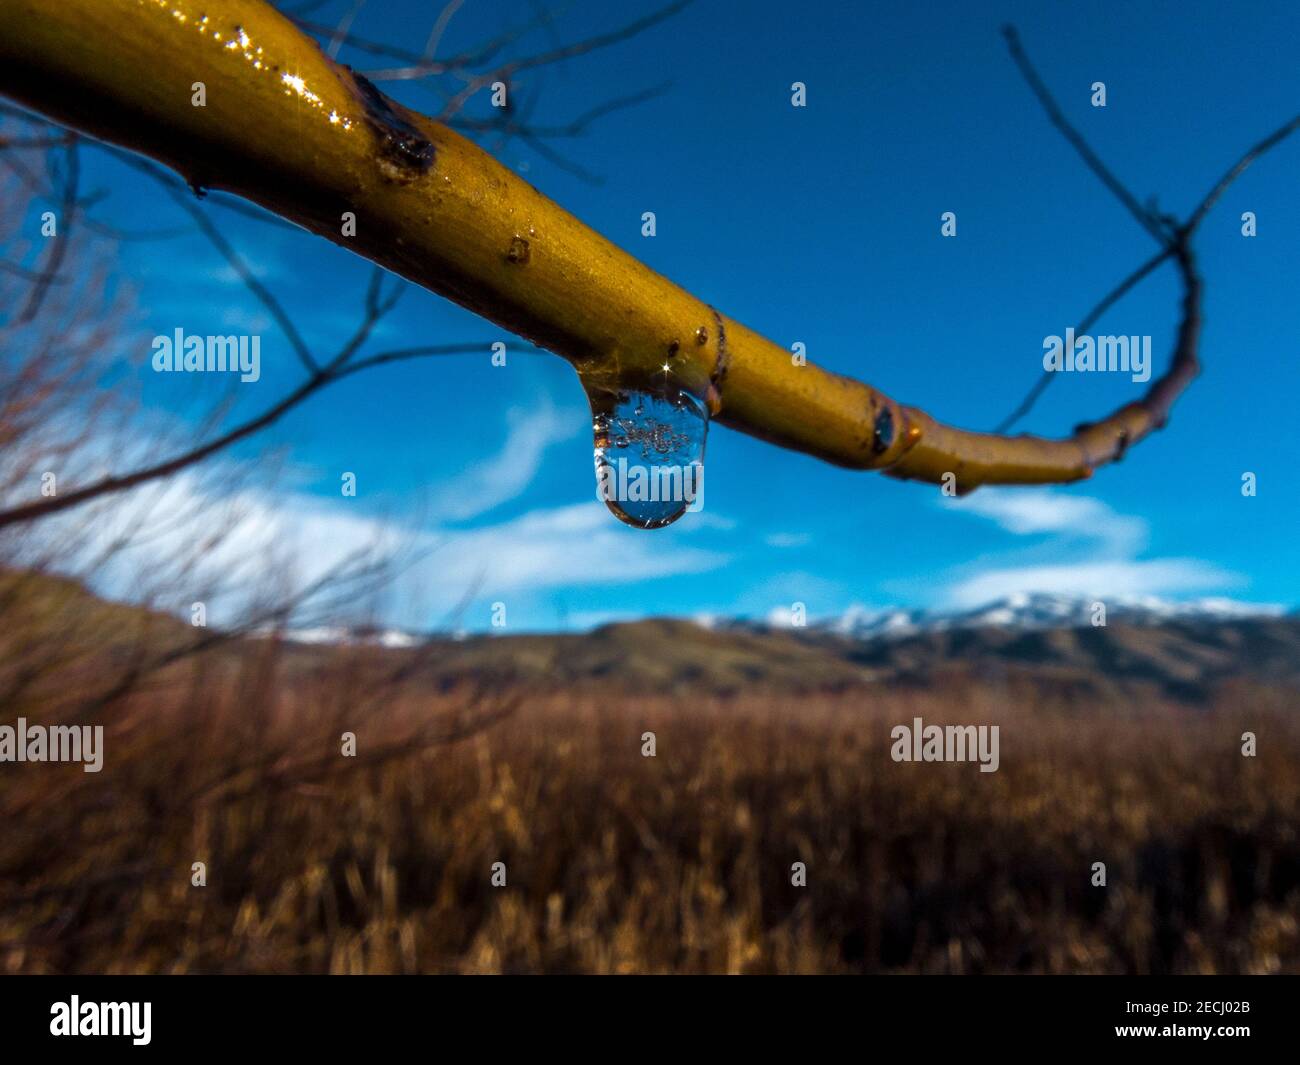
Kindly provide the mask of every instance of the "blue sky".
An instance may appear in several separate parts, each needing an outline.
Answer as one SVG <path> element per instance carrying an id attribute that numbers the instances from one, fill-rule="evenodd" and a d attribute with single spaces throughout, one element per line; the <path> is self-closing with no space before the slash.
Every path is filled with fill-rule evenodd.
<path id="1" fill-rule="evenodd" d="M 1009 59 L 998 27 L 1010 20 L 1068 114 L 1136 195 L 1183 215 L 1243 150 L 1300 109 L 1294 62 L 1300 10 L 1291 4 L 976 4 L 698 3 L 635 40 L 521 78 L 515 92 L 540 94 L 536 121 L 561 124 L 609 99 L 670 81 L 662 96 L 607 116 L 558 149 L 603 180 L 588 184 L 516 141 L 499 152 L 504 162 L 614 242 L 726 313 L 785 346 L 801 340 L 813 362 L 863 379 L 952 423 L 991 429 L 1040 373 L 1044 336 L 1061 333 L 1152 251 L 1151 243 L 1049 125 Z M 512 353 L 505 369 L 490 366 L 489 345 L 506 334 L 435 296 L 412 288 L 376 340 L 380 347 L 471 341 L 482 353 L 378 369 L 324 393 L 229 460 L 253 463 L 271 443 L 281 456 L 281 477 L 246 496 L 311 563 L 369 536 L 397 533 L 430 550 L 383 609 L 386 622 L 432 626 L 470 589 L 467 627 L 486 627 L 492 602 L 507 603 L 511 628 L 547 628 L 650 614 L 768 614 L 799 601 L 813 617 L 860 605 L 962 606 L 1020 589 L 1299 603 L 1296 410 L 1300 259 L 1300 138 L 1277 148 L 1232 188 L 1199 235 L 1205 288 L 1204 372 L 1175 410 L 1170 426 L 1080 488 L 981 491 L 956 506 L 934 488 L 838 469 L 715 426 L 708 439 L 706 506 L 668 529 L 645 533 L 620 526 L 594 497 L 589 416 L 575 375 L 558 356 Z M 284 338 L 200 237 L 128 246 L 120 263 L 135 285 L 142 333 L 260 332 L 264 376 L 240 395 L 249 412 L 294 381 L 297 364 Z M 337 346 L 354 323 L 368 266 L 329 243 L 210 209 L 318 348 Z M 1021 428 L 1054 436 L 1141 393 L 1125 375 L 1061 375 Z M 1165 363 L 1176 323 L 1179 288 L 1166 269 L 1105 316 L 1097 332 L 1152 335 L 1157 373 Z M 169 226 L 180 217 L 155 189 L 117 163 L 99 158 L 86 167 L 111 196 L 99 213 L 124 225 Z M 535 15 L 528 0 L 468 0 L 449 22 L 441 53 L 459 50 Z M 523 53 L 612 29 L 652 6 L 575 3 L 554 25 L 517 43 Z M 407 43 L 425 38 L 436 4 L 370 0 L 353 23 L 359 35 Z M 183 425 L 201 410 L 192 382 L 147 373 L 143 393 L 151 410 Z M 383 85 L 412 107 L 434 110 L 437 98 L 416 84 Z M 790 107 L 791 82 L 807 83 L 808 107 Z M 940 237 L 942 212 L 958 214 L 957 238 Z M 1258 237 L 1241 237 L 1240 214 L 1257 213 Z M 1089 106 L 1092 82 L 1107 83 L 1107 107 Z M 357 497 L 340 495 L 341 472 L 357 473 Z M 1242 472 L 1258 474 L 1258 496 L 1241 496 Z M 338 0 L 316 16 L 334 22 L 352 3 Z M 641 237 L 642 212 L 656 212 L 657 236 Z M 363 70 L 381 63 L 344 51 L 341 57 Z"/>

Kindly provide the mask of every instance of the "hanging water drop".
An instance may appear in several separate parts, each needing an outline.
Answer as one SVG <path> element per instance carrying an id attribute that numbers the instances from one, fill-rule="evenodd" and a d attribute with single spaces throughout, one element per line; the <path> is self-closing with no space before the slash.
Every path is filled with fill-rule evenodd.
<path id="1" fill-rule="evenodd" d="M 643 391 L 598 392 L 591 395 L 595 446 L 594 453 L 598 497 L 620 521 L 640 529 L 661 528 L 677 520 L 689 510 L 699 510 L 703 502 L 703 461 L 709 414 L 703 404 L 687 391 L 669 387 L 660 394 Z"/>

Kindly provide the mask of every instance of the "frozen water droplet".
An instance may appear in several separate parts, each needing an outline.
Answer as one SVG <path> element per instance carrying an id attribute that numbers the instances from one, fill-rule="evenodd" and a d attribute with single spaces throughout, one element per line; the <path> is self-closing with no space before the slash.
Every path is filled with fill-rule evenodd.
<path id="1" fill-rule="evenodd" d="M 597 495 L 622 522 L 643 530 L 669 525 L 689 510 L 699 510 L 703 502 L 703 461 L 709 414 L 701 402 L 685 390 L 669 387 L 660 394 L 642 391 L 600 392 L 591 393 Z"/>

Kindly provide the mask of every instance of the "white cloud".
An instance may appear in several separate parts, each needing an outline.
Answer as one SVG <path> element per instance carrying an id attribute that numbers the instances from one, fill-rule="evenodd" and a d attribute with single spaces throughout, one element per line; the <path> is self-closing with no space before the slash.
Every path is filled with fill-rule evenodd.
<path id="1" fill-rule="evenodd" d="M 669 531 L 643 532 L 620 525 L 604 507 L 595 500 L 533 512 L 501 525 L 446 535 L 430 564 L 463 573 L 474 565 L 485 566 L 484 593 L 528 591 L 572 586 L 618 584 L 708 570 L 724 564 L 726 556 L 714 552 L 681 546 Z"/>
<path id="2" fill-rule="evenodd" d="M 245 254 L 240 256 L 249 273 L 257 280 L 264 282 L 283 276 L 283 271 L 278 257 L 273 261 Z M 206 281 L 230 287 L 240 287 L 246 284 L 242 275 L 228 262 L 224 261 L 201 272 L 200 276 Z"/>
<path id="3" fill-rule="evenodd" d="M 1195 559 L 1155 559 L 1151 560 L 1114 560 L 987 569 L 953 583 L 947 589 L 948 604 L 957 608 L 973 608 L 1016 593 L 1044 592 L 1083 597 L 1112 598 L 1148 595 L 1183 595 L 1241 585 L 1245 581 L 1239 576 Z"/>
<path id="4" fill-rule="evenodd" d="M 765 536 L 764 541 L 766 545 L 775 548 L 793 548 L 807 545 L 811 540 L 811 535 L 806 533 L 773 533 Z"/>
<path id="5" fill-rule="evenodd" d="M 619 585 L 703 572 L 726 564 L 727 555 L 683 545 L 674 531 L 643 532 L 620 525 L 596 499 L 532 512 L 499 524 L 465 530 L 419 527 L 400 519 L 365 514 L 354 501 L 253 488 L 215 495 L 198 473 L 185 473 L 167 483 L 121 497 L 109 520 L 90 528 L 76 511 L 53 520 L 88 537 L 75 558 L 65 559 L 69 571 L 87 566 L 121 535 L 138 542 L 113 553 L 110 565 L 97 565 L 89 578 L 97 591 L 114 598 L 150 597 L 145 574 L 160 580 L 170 598 L 177 594 L 165 577 L 176 569 L 172 561 L 195 557 L 203 572 L 222 577 L 239 576 L 222 603 L 208 605 L 211 622 L 228 625 L 256 594 L 271 589 L 305 588 L 351 563 L 393 558 L 395 571 L 390 589 L 376 602 L 356 603 L 356 610 L 381 609 L 384 624 L 419 627 L 444 614 L 469 593 L 492 599 L 566 587 Z M 190 569 L 184 583 L 191 591 L 204 583 L 201 573 Z M 174 607 L 189 607 L 188 590 Z"/>
<path id="6" fill-rule="evenodd" d="M 1128 552 L 1139 550 L 1147 541 L 1147 523 L 1139 517 L 1119 514 L 1102 501 L 1090 497 L 1070 495 L 1047 489 L 993 487 L 983 489 L 966 497 L 942 500 L 947 508 L 988 518 L 1015 535 L 1060 534 L 1092 539 L 1114 550 Z"/>
<path id="7" fill-rule="evenodd" d="M 764 619 L 766 624 L 774 628 L 792 628 L 796 626 L 796 612 L 793 606 L 776 606 L 769 610 Z M 807 624 L 807 614 L 805 610 L 798 613 L 798 623 L 800 627 Z"/>
<path id="8" fill-rule="evenodd" d="M 577 611 L 567 616 L 568 626 L 574 630 L 581 631 L 589 631 L 607 625 L 629 623 L 641 620 L 647 616 L 644 612 L 627 610 L 619 611 Z"/>
<path id="9" fill-rule="evenodd" d="M 219 320 L 221 328 L 238 330 L 251 335 L 269 334 L 277 328 L 265 311 L 235 304 L 226 306 L 220 311 Z"/>
<path id="10" fill-rule="evenodd" d="M 737 527 L 737 522 L 733 519 L 725 517 L 705 507 L 697 512 L 691 513 L 688 518 L 683 519 L 683 530 L 688 529 L 699 530 L 706 529 L 718 531 L 731 531 Z"/>
<path id="11" fill-rule="evenodd" d="M 743 616 L 762 616 L 774 624 L 786 624 L 795 604 L 802 604 L 807 617 L 823 616 L 836 604 L 844 601 L 847 592 L 841 582 L 807 570 L 778 572 L 751 583 L 736 605 L 737 612 Z"/>
<path id="12" fill-rule="evenodd" d="M 1066 554 L 1071 561 L 1007 563 L 956 574 L 945 586 L 946 605 L 958 608 L 976 607 L 1013 594 L 1040 592 L 1077 596 L 1126 597 L 1149 595 L 1183 595 L 1244 585 L 1245 578 L 1200 560 L 1184 558 L 1138 558 L 1148 539 L 1148 524 L 1143 518 L 1118 513 L 1101 500 L 1044 489 L 991 488 L 957 500 L 944 499 L 946 508 L 989 519 L 1014 536 L 1048 536 L 1048 547 L 1056 558 Z"/>
<path id="13" fill-rule="evenodd" d="M 585 413 L 573 410 L 557 410 L 549 402 L 534 410 L 512 409 L 507 414 L 508 430 L 500 451 L 492 458 L 468 468 L 442 486 L 433 512 L 441 520 L 460 521 L 475 517 L 519 496 L 534 479 L 548 448 L 553 444 L 571 438 L 586 427 L 589 418 Z"/>

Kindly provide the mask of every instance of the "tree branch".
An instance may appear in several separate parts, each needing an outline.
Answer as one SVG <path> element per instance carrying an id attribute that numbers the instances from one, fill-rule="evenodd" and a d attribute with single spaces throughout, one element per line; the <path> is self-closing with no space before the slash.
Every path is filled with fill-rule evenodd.
<path id="1" fill-rule="evenodd" d="M 76 135 L 69 134 L 63 139 L 66 146 L 66 170 L 64 176 L 61 217 L 57 221 L 62 228 L 53 239 L 46 264 L 37 278 L 24 308 L 16 320 L 20 324 L 32 321 L 40 310 L 50 286 L 56 280 L 69 246 L 70 234 L 77 208 L 80 173 L 80 160 Z"/>
<path id="2" fill-rule="evenodd" d="M 1081 319 L 1074 329 L 1076 336 L 1086 334 L 1105 312 L 1140 282 L 1173 255 L 1173 248 L 1167 247 L 1148 260 L 1113 289 Z M 1030 412 L 1036 402 L 1056 375 L 1046 369 L 1028 392 L 1018 407 L 1009 414 L 993 431 L 999 434 L 1005 433 L 1016 423 Z"/>
<path id="3" fill-rule="evenodd" d="M 1075 328 L 1076 335 L 1086 333 L 1104 313 L 1137 284 L 1168 259 L 1179 254 L 1179 248 L 1188 251 L 1191 237 L 1229 185 L 1257 159 L 1300 127 L 1300 115 L 1294 118 L 1251 148 L 1225 174 L 1194 210 L 1186 223 L 1179 225 L 1175 219 L 1158 215 L 1139 206 L 1131 192 L 1114 177 L 1065 117 L 1054 98 L 1038 76 L 1022 47 L 1014 27 L 1005 25 L 1003 32 L 1014 60 L 1052 121 L 1107 186 L 1162 246 L 1162 251 L 1145 262 L 1098 303 Z M 1030 412 L 1055 375 L 1049 371 L 1040 376 L 1017 407 L 993 430 L 1003 434 Z M 1167 408 L 1159 421 L 1162 425 L 1168 416 Z M 1126 438 L 1124 446 L 1132 442 Z"/>
<path id="4" fill-rule="evenodd" d="M 1111 172 L 1067 119 L 1030 62 L 1019 41 L 1018 32 L 1009 24 L 1002 29 L 1012 57 L 1052 122 L 1078 152 L 1086 164 L 1129 211 L 1135 219 L 1161 245 L 1168 244 L 1168 237 L 1150 211 L 1140 205 L 1134 196 Z"/>
<path id="5" fill-rule="evenodd" d="M 384 97 L 369 82 L 330 60 L 287 19 L 260 0 L 227 0 L 205 23 L 197 0 L 65 0 L 57 6 L 35 0 L 8 0 L 0 9 L 0 92 L 79 130 L 151 156 L 176 170 L 193 186 L 224 187 L 569 359 L 590 393 L 651 387 L 668 361 L 675 382 L 705 399 L 718 422 L 841 465 L 940 483 L 954 473 L 960 491 L 988 483 L 1020 484 L 1078 481 L 1163 423 L 1170 407 L 1195 372 L 1200 286 L 1185 227 L 1173 244 L 1185 287 L 1184 315 L 1171 367 L 1143 398 L 1062 440 L 982 434 L 952 428 L 859 382 L 793 361 L 789 353 L 657 274 L 590 229 L 457 133 Z M 357 236 L 341 237 L 339 219 L 345 210 L 358 215 Z M 191 106 L 191 84 L 200 79 L 208 85 L 207 107 Z"/>
<path id="6" fill-rule="evenodd" d="M 465 344 L 449 344 L 379 353 L 352 364 L 348 362 L 365 338 L 359 335 L 351 340 L 336 358 L 262 413 L 241 423 L 210 441 L 150 466 L 136 470 L 128 474 L 108 476 L 81 488 L 60 492 L 57 496 L 45 497 L 0 512 L 0 529 L 37 520 L 106 495 L 129 490 L 172 475 L 201 462 L 268 427 L 327 386 L 361 371 L 390 363 L 423 357 L 464 353 L 483 348 Z M 511 345 L 516 350 L 525 350 L 517 345 Z"/>

